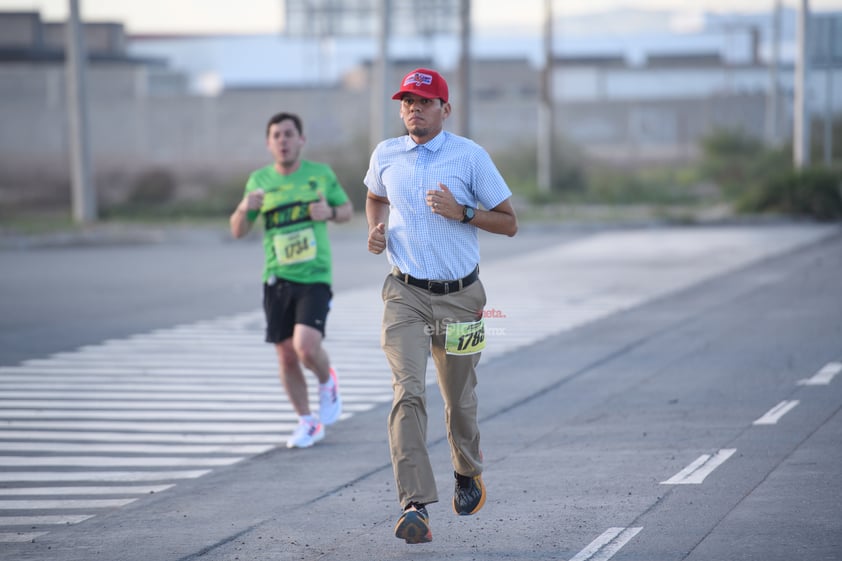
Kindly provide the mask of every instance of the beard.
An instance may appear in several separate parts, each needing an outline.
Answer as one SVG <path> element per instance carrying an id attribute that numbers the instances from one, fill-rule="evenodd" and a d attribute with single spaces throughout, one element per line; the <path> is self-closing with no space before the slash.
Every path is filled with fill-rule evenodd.
<path id="1" fill-rule="evenodd" d="M 433 127 L 422 123 L 415 122 L 408 125 L 404 122 L 404 127 L 409 134 L 422 138 L 430 135 L 433 131 Z"/>
<path id="2" fill-rule="evenodd" d="M 406 127 L 409 134 L 418 137 L 424 137 L 430 134 L 432 129 L 430 127 L 426 127 L 415 124 L 409 127 Z"/>

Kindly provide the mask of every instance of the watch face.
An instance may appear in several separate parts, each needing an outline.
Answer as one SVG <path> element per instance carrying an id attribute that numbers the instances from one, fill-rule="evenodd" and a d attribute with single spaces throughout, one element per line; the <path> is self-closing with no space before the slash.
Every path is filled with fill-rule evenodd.
<path id="1" fill-rule="evenodd" d="M 464 209 L 463 222 L 468 222 L 474 218 L 474 210 L 472 207 L 466 206 Z"/>

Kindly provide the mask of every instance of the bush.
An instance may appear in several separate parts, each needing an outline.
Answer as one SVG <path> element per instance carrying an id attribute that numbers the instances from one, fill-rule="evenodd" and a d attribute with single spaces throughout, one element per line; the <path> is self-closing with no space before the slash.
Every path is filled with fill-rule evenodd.
<path id="1" fill-rule="evenodd" d="M 152 169 L 139 174 L 133 183 L 126 202 L 130 204 L 147 205 L 154 205 L 164 203 L 170 201 L 175 195 L 177 184 L 175 177 L 169 171 L 162 169 Z"/>
<path id="2" fill-rule="evenodd" d="M 535 203 L 543 203 L 556 201 L 584 191 L 587 185 L 587 178 L 583 152 L 567 140 L 557 140 L 553 163 L 553 180 L 548 194 L 538 190 L 537 164 L 536 160 L 537 148 L 535 144 L 521 145 L 519 149 L 508 150 L 504 152 L 492 154 L 493 160 L 513 191 Z"/>
<path id="3" fill-rule="evenodd" d="M 755 191 L 759 185 L 769 182 L 772 178 L 792 171 L 791 160 L 782 150 L 767 150 L 760 141 L 743 133 L 725 130 L 718 130 L 702 140 L 703 157 L 700 166 L 700 175 L 718 185 L 725 198 L 731 201 L 741 200 L 748 192 Z"/>
<path id="4" fill-rule="evenodd" d="M 797 216 L 809 217 L 825 221 L 842 219 L 842 171 L 816 167 L 803 170 L 795 170 L 772 178 L 748 192 L 737 203 L 737 210 L 741 212 L 779 212 Z"/>
<path id="5" fill-rule="evenodd" d="M 696 189 L 695 175 L 683 167 L 657 166 L 635 169 L 603 166 L 593 166 L 589 171 L 589 179 L 584 198 L 590 202 L 614 204 L 657 204 L 670 205 L 703 202 L 708 196 Z"/>

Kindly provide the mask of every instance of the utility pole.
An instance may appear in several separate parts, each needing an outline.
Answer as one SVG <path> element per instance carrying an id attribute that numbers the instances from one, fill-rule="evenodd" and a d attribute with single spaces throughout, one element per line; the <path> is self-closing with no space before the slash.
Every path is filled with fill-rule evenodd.
<path id="1" fill-rule="evenodd" d="M 389 81 L 389 54 L 388 50 L 391 31 L 391 0 L 376 0 L 376 16 L 378 39 L 378 55 L 372 66 L 372 79 L 370 125 L 370 149 L 374 149 L 378 143 L 388 137 L 387 113 L 390 108 L 389 101 L 390 97 L 387 88 Z"/>
<path id="2" fill-rule="evenodd" d="M 833 138 L 834 86 L 833 81 L 836 64 L 834 48 L 836 44 L 836 36 L 837 28 L 842 26 L 842 17 L 831 17 L 822 18 L 824 30 L 825 28 L 826 53 L 824 53 L 826 59 L 824 63 L 825 69 L 825 101 L 824 136 L 824 165 L 829 168 L 832 164 L 833 156 Z"/>
<path id="3" fill-rule="evenodd" d="M 538 113 L 537 164 L 537 175 L 538 191 L 545 193 L 550 193 L 553 180 L 554 130 L 554 110 L 552 86 L 553 74 L 553 15 L 552 0 L 544 0 L 544 66 L 541 78 L 541 89 Z"/>
<path id="4" fill-rule="evenodd" d="M 780 87 L 779 83 L 781 20 L 781 0 L 774 0 L 771 28 L 770 60 L 768 64 L 769 70 L 769 79 L 766 112 L 766 141 L 771 146 L 777 146 L 780 141 L 780 104 L 779 97 Z"/>
<path id="5" fill-rule="evenodd" d="M 89 223 L 97 220 L 97 201 L 92 179 L 90 149 L 88 129 L 86 65 L 87 59 L 82 26 L 80 20 L 79 0 L 69 0 L 69 15 L 66 31 L 66 60 L 67 104 L 69 131 L 68 143 L 70 150 L 72 190 L 72 208 L 74 221 L 78 223 Z"/>
<path id="6" fill-rule="evenodd" d="M 471 127 L 471 74 L 470 70 L 471 52 L 471 0 L 460 0 L 460 37 L 461 43 L 459 73 L 460 93 L 460 107 L 457 113 L 459 117 L 459 131 L 462 136 L 470 137 Z"/>
<path id="7" fill-rule="evenodd" d="M 797 53 L 795 74 L 793 158 L 795 167 L 799 169 L 810 166 L 810 112 L 807 88 L 809 81 L 810 46 L 809 39 L 809 31 L 810 15 L 809 0 L 801 0 L 798 15 L 796 35 L 797 43 Z"/>

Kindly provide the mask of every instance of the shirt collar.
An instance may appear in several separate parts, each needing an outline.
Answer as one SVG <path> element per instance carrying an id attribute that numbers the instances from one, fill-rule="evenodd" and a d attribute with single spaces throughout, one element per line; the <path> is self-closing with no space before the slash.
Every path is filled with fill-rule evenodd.
<path id="1" fill-rule="evenodd" d="M 412 150 L 419 146 L 423 146 L 429 150 L 435 152 L 442 146 L 445 141 L 446 135 L 446 131 L 442 130 L 440 133 L 430 140 L 423 144 L 416 144 L 409 135 L 405 135 L 405 149 L 407 152 Z"/>

